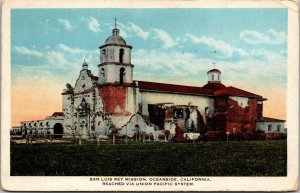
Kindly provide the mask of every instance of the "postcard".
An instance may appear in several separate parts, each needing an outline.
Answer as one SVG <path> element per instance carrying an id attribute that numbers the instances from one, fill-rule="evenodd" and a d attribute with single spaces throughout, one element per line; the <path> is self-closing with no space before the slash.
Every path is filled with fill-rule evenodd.
<path id="1" fill-rule="evenodd" d="M 2 13 L 1 117 L 1 185 L 4 190 L 13 191 L 292 191 L 298 189 L 299 83 L 299 10 L 297 1 L 230 1 L 226 0 L 208 1 L 197 0 L 133 1 L 126 0 L 68 1 L 11 0 L 3 2 Z"/>

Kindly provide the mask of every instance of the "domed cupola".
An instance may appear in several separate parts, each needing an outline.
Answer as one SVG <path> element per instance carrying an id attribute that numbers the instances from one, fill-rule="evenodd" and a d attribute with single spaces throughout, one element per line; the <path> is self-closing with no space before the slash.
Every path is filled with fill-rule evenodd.
<path id="1" fill-rule="evenodd" d="M 120 30 L 116 28 L 115 27 L 112 31 L 112 36 L 108 37 L 105 42 L 105 44 L 115 44 L 122 45 L 126 45 L 126 41 L 119 35 Z"/>
<path id="2" fill-rule="evenodd" d="M 219 90 L 227 87 L 221 83 L 221 71 L 218 69 L 215 68 L 210 70 L 207 73 L 208 79 L 208 83 L 202 87 L 210 90 Z"/>
<path id="3" fill-rule="evenodd" d="M 207 72 L 208 78 L 208 83 L 220 83 L 221 81 L 221 71 L 219 69 L 213 68 L 215 69 L 212 69 Z"/>

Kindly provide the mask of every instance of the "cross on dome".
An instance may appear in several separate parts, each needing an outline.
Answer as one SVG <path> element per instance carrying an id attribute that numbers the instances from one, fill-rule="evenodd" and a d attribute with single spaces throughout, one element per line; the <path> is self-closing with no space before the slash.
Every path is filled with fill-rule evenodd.
<path id="1" fill-rule="evenodd" d="M 105 42 L 105 44 L 111 44 L 126 45 L 126 41 L 119 35 L 120 31 L 117 27 L 117 19 L 115 16 L 115 27 L 112 31 L 112 36 L 111 36 L 108 38 L 107 39 Z"/>

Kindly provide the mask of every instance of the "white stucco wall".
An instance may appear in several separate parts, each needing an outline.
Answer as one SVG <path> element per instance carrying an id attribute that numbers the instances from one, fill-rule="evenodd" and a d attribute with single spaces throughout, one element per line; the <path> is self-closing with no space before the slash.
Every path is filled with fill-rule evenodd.
<path id="1" fill-rule="evenodd" d="M 101 63 L 108 62 L 120 62 L 119 57 L 120 49 L 123 49 L 124 51 L 123 59 L 123 63 L 131 63 L 131 49 L 126 47 L 116 46 L 107 46 L 105 47 L 100 49 L 100 61 Z M 107 50 L 105 52 L 105 56 L 103 50 Z"/>
<path id="2" fill-rule="evenodd" d="M 49 116 L 44 120 L 38 120 L 26 121 L 22 121 L 22 125 L 21 126 L 23 130 L 24 128 L 24 123 L 25 125 L 26 130 L 27 128 L 27 133 L 30 133 L 31 130 L 33 134 L 46 134 L 48 130 L 52 135 L 54 132 L 54 130 L 53 129 L 55 124 L 58 123 L 63 124 L 63 120 L 64 118 L 63 116 L 51 117 L 53 116 Z"/>
<path id="3" fill-rule="evenodd" d="M 266 132 L 264 133 L 273 132 L 278 132 L 287 133 L 286 127 L 285 126 L 285 122 L 257 122 L 256 125 L 256 130 L 260 130 Z M 271 130 L 268 130 L 270 124 L 271 128 Z M 279 125 L 280 129 L 278 131 L 278 127 Z"/>
<path id="4" fill-rule="evenodd" d="M 63 102 L 62 104 L 63 108 L 64 118 L 63 124 L 64 132 L 68 134 L 73 134 L 73 124 L 74 108 L 74 104 L 72 102 L 73 99 L 71 98 L 74 97 L 70 94 L 69 94 L 62 95 L 62 97 Z"/>
<path id="5" fill-rule="evenodd" d="M 216 82 L 221 81 L 221 74 L 217 72 L 210 72 L 208 75 L 208 81 L 211 82 Z"/>
<path id="6" fill-rule="evenodd" d="M 152 92 L 140 91 L 139 97 L 140 96 L 139 100 L 142 105 L 142 113 L 145 115 L 149 116 L 148 108 L 148 104 L 163 103 L 169 103 L 171 102 L 175 104 L 173 105 L 189 105 L 198 106 L 198 110 L 201 114 L 205 122 L 206 122 L 205 117 L 205 109 L 207 106 L 210 110 L 209 111 L 211 114 L 214 110 L 213 99 L 206 96 L 202 96 L 188 95 L 182 94 L 166 93 Z"/>
<path id="7" fill-rule="evenodd" d="M 133 74 L 131 66 L 127 66 L 112 64 L 109 64 L 99 67 L 98 71 L 99 75 L 99 82 L 100 84 L 105 83 L 112 83 L 119 82 L 120 80 L 120 70 L 121 68 L 125 68 L 124 74 L 125 72 L 124 80 L 123 78 L 124 83 L 132 83 L 132 74 Z M 105 77 L 104 78 L 100 78 L 103 77 L 101 68 L 102 69 L 104 69 L 105 73 Z"/>
<path id="8" fill-rule="evenodd" d="M 230 96 L 229 98 L 237 102 L 240 107 L 245 108 L 247 106 L 249 106 L 249 103 L 248 105 L 249 98 L 244 97 Z"/>
<path id="9" fill-rule="evenodd" d="M 75 93 L 82 92 L 89 89 L 93 87 L 93 82 L 91 78 L 88 73 L 88 70 L 82 70 L 81 69 L 80 74 L 75 84 L 74 91 Z"/>
<path id="10" fill-rule="evenodd" d="M 150 125 L 146 123 L 146 122 L 142 116 L 138 114 L 134 114 L 130 119 L 129 122 L 124 125 L 119 132 L 119 135 L 123 136 L 124 135 L 128 135 L 126 136 L 132 137 L 136 132 L 136 125 L 138 125 L 139 131 L 139 132 L 143 132 L 146 134 L 153 134 L 154 136 L 155 130 L 154 125 Z"/>

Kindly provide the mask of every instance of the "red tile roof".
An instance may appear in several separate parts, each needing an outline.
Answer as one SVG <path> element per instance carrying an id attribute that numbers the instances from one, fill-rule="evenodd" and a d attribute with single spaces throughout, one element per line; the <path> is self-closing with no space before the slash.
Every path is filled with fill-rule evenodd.
<path id="1" fill-rule="evenodd" d="M 180 93 L 189 94 L 208 95 L 212 95 L 213 93 L 212 91 L 201 87 L 188 86 L 182 85 L 169 84 L 152 82 L 140 81 L 138 81 L 138 85 L 139 89 L 144 90 L 162 92 Z"/>
<path id="2" fill-rule="evenodd" d="M 267 117 L 263 117 L 262 119 L 256 121 L 259 122 L 285 122 L 285 120 L 278 119 L 274 118 Z"/>
<path id="3" fill-rule="evenodd" d="M 55 112 L 51 115 L 55 117 L 58 116 L 63 116 L 63 112 Z"/>
<path id="4" fill-rule="evenodd" d="M 212 69 L 208 71 L 207 74 L 211 72 L 216 72 L 221 74 L 221 71 L 218 69 Z"/>
<path id="5" fill-rule="evenodd" d="M 251 97 L 256 98 L 263 99 L 263 97 L 259 95 L 257 95 L 253 93 L 251 93 L 247 91 L 240 89 L 230 86 L 223 89 L 219 90 L 218 90 L 214 92 L 214 95 L 219 96 L 236 96 L 247 97 Z"/>
<path id="6" fill-rule="evenodd" d="M 205 85 L 201 88 L 203 88 L 215 91 L 218 90 L 226 88 L 226 86 L 220 83 L 209 83 Z"/>

